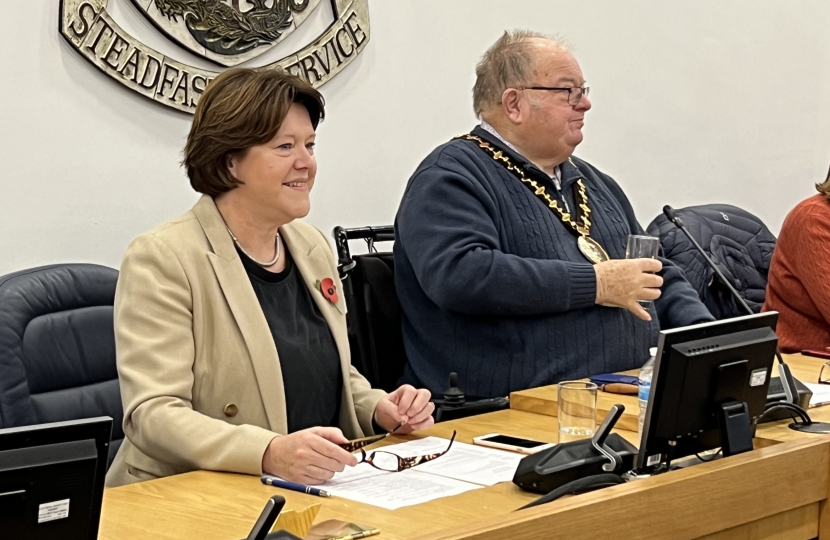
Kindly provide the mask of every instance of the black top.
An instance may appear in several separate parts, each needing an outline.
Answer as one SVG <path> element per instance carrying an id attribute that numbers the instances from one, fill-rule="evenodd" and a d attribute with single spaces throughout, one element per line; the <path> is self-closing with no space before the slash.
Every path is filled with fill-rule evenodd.
<path id="1" fill-rule="evenodd" d="M 261 267 L 244 254 L 237 250 L 251 282 L 272 334 L 279 356 L 286 400 L 288 433 L 316 426 L 337 426 L 342 392 L 342 375 L 338 350 L 328 325 L 310 293 L 288 250 L 283 251 L 286 263 L 285 269 L 279 273 L 273 273 Z"/>

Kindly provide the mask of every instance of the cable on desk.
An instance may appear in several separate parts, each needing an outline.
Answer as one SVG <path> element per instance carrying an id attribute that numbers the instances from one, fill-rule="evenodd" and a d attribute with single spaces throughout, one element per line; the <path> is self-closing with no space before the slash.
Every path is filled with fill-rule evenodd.
<path id="1" fill-rule="evenodd" d="M 722 455 L 722 449 L 717 449 L 719 450 L 715 453 L 711 454 L 711 457 L 707 458 L 702 457 L 699 453 L 695 453 L 695 457 L 701 461 L 704 462 L 710 462 L 716 459 L 721 453 Z"/>
<path id="2" fill-rule="evenodd" d="M 567 483 L 553 490 L 547 494 L 518 509 L 519 510 L 533 507 L 542 504 L 554 501 L 565 495 L 574 495 L 584 493 L 611 486 L 625 483 L 625 481 L 620 475 L 608 473 L 584 477 Z"/>
<path id="3" fill-rule="evenodd" d="M 800 418 L 802 424 L 812 424 L 811 420 L 805 411 L 797 405 L 787 402 L 780 401 L 766 405 L 765 410 L 759 417 L 759 420 L 772 411 L 783 409 L 792 417 L 794 421 L 798 422 Z"/>

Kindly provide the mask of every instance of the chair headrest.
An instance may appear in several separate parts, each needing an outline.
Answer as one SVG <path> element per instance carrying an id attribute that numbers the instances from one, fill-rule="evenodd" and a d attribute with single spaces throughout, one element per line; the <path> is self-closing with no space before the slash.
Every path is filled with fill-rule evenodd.
<path id="1" fill-rule="evenodd" d="M 13 426 L 37 423 L 46 420 L 37 418 L 31 396 L 86 385 L 93 385 L 117 378 L 112 313 L 118 271 L 114 269 L 92 264 L 67 264 L 32 268 L 0 277 L 0 374 L 0 425 Z"/>

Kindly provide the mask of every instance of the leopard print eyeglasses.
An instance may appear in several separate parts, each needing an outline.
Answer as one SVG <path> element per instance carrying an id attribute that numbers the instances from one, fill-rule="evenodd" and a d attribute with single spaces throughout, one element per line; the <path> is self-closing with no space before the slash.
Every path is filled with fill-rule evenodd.
<path id="1" fill-rule="evenodd" d="M 393 453 L 380 450 L 372 451 L 368 456 L 363 447 L 378 442 L 388 436 L 387 434 L 363 438 L 340 445 L 340 446 L 348 451 L 352 452 L 359 449 L 362 457 L 358 460 L 358 464 L 364 462 L 380 470 L 390 472 L 399 472 L 436 459 L 447 453 L 450 449 L 456 436 L 456 432 L 454 430 L 448 446 L 443 452 L 403 458 Z"/>

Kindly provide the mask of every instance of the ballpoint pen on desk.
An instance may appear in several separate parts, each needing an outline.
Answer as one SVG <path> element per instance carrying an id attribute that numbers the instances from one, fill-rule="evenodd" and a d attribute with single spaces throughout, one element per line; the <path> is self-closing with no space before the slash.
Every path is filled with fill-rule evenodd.
<path id="1" fill-rule="evenodd" d="M 265 475 L 261 477 L 261 482 L 264 484 L 308 494 L 323 497 L 331 497 L 329 493 L 322 489 L 286 481 L 272 476 Z"/>
<path id="2" fill-rule="evenodd" d="M 331 540 L 356 540 L 380 534 L 380 530 L 376 528 L 369 530 L 363 531 L 345 536 L 337 537 Z"/>

